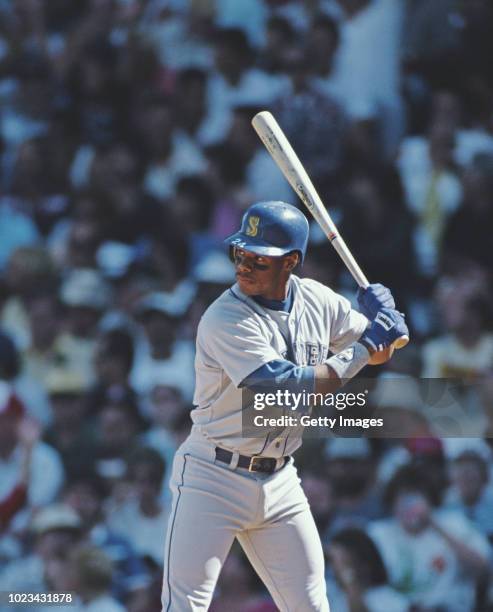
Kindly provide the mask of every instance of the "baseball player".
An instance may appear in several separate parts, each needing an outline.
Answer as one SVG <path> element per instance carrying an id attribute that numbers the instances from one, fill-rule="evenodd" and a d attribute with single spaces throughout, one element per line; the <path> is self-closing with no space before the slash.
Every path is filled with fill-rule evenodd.
<path id="1" fill-rule="evenodd" d="M 287 386 L 318 392 L 335 389 L 370 362 L 372 355 L 391 346 L 396 339 L 409 333 L 402 314 L 397 311 L 390 290 L 375 284 L 357 295 L 362 313 L 353 310 L 348 300 L 314 280 L 298 277 L 291 272 L 305 258 L 309 225 L 303 213 L 289 204 L 275 201 L 253 204 L 245 213 L 240 231 L 227 238 L 236 271 L 237 282 L 210 305 L 199 323 L 196 346 L 196 385 L 191 434 L 176 453 L 171 481 L 173 499 L 165 547 L 162 605 L 165 612 L 208 611 L 221 567 L 236 537 L 281 611 L 328 611 L 322 550 L 320 539 L 291 456 L 301 443 L 300 436 L 289 436 L 289 429 L 267 428 L 263 437 L 242 437 L 242 389 L 257 385 L 259 380 L 271 381 L 271 389 Z"/>

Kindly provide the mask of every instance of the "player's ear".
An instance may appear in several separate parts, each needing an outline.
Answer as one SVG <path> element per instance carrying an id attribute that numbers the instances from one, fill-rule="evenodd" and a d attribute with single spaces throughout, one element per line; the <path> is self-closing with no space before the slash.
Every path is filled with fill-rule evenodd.
<path id="1" fill-rule="evenodd" d="M 295 268 L 299 261 L 299 253 L 297 252 L 291 252 L 293 253 L 289 253 L 286 257 L 285 264 L 286 270 L 290 272 Z"/>

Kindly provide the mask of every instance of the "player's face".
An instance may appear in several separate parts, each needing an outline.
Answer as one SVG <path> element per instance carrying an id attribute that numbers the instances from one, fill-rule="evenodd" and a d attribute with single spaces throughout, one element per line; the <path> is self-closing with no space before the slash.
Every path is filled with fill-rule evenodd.
<path id="1" fill-rule="evenodd" d="M 239 248 L 235 248 L 234 253 L 234 260 L 238 285 L 243 293 L 250 296 L 257 295 L 270 299 L 277 300 L 283 300 L 286 296 L 287 281 L 292 268 L 296 265 L 298 256 L 297 254 L 291 254 L 280 257 L 272 257 L 264 256 Z"/>

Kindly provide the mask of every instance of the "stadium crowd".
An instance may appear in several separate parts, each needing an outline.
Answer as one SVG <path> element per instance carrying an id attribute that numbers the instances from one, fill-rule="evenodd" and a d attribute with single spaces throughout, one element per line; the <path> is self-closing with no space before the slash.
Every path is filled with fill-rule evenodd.
<path id="1" fill-rule="evenodd" d="M 487 0 L 80 0 L 0 0 L 0 591 L 74 592 L 80 609 L 93 612 L 154 612 L 159 609 L 164 540 L 169 506 L 167 479 L 175 449 L 189 432 L 194 381 L 194 333 L 202 312 L 235 278 L 221 239 L 236 230 L 245 207 L 257 200 L 280 199 L 296 204 L 296 198 L 249 124 L 255 112 L 268 108 L 276 115 L 368 278 L 390 286 L 410 326 L 413 341 L 385 366 L 366 368 L 364 375 L 381 381 L 400 377 L 408 384 L 385 398 L 385 406 L 413 436 L 385 440 L 360 437 L 307 440 L 298 456 L 299 472 L 324 543 L 331 612 L 487 612 L 493 610 L 493 410 L 492 246 L 493 206 L 493 5 Z M 212 612 L 269 612 L 276 609 L 239 550 L 233 549 L 223 568 Z M 415 383 L 421 377 L 467 381 L 468 411 L 444 436 L 429 419 Z M 312 226 L 308 257 L 299 274 L 314 277 L 354 300 L 355 285 L 318 229 Z"/>

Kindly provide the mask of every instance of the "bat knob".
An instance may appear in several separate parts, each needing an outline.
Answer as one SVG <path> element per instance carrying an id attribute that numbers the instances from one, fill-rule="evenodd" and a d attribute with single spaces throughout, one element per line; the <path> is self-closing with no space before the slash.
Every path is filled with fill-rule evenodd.
<path id="1" fill-rule="evenodd" d="M 393 345 L 396 349 L 400 349 L 404 347 L 408 344 L 409 340 L 409 338 L 407 335 L 403 335 L 394 342 Z"/>

